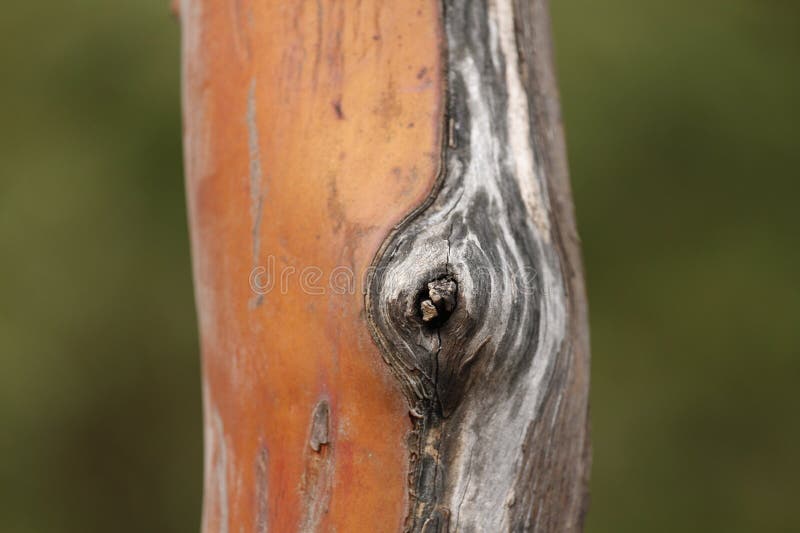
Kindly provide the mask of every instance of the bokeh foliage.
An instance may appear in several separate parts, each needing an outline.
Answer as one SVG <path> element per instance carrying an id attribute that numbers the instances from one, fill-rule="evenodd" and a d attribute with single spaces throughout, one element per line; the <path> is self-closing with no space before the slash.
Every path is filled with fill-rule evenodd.
<path id="1" fill-rule="evenodd" d="M 800 3 L 789 0 L 610 1 L 552 0 L 559 70 L 577 210 L 584 248 L 591 307 L 593 358 L 592 400 L 594 465 L 588 532 L 755 532 L 796 530 L 800 437 L 796 383 L 800 375 L 800 300 L 797 204 L 800 158 Z M 168 15 L 167 0 L 41 2 L 7 4 L 0 19 L 0 102 L 0 469 L 0 532 L 198 531 L 202 459 L 198 350 L 182 182 L 179 92 L 179 25 Z"/>
<path id="2" fill-rule="evenodd" d="M 571 166 L 589 286 L 593 350 L 592 399 L 594 458 L 589 532 L 758 532 L 797 531 L 800 518 L 795 501 L 800 472 L 797 380 L 800 375 L 800 300 L 797 202 L 800 161 L 800 105 L 800 2 L 772 0 L 632 1 L 553 0 L 558 60 Z"/>

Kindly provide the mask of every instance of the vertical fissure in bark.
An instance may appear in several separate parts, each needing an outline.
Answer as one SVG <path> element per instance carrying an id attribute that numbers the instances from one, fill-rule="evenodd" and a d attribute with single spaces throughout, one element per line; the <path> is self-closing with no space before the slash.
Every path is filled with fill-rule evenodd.
<path id="1" fill-rule="evenodd" d="M 409 436 L 409 505 L 406 523 L 407 531 L 571 531 L 579 528 L 586 481 L 588 354 L 580 259 L 575 243 L 572 217 L 563 149 L 548 48 L 546 11 L 541 0 L 444 0 L 442 14 L 446 37 L 447 100 L 440 181 L 428 201 L 394 230 L 375 259 L 366 302 L 372 334 L 408 401 L 413 426 Z"/>

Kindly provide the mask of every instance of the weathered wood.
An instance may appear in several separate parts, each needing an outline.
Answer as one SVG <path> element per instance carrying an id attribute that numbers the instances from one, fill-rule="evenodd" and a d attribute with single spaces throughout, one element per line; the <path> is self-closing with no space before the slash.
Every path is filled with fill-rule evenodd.
<path id="1" fill-rule="evenodd" d="M 202 346 L 206 451 L 203 531 L 574 531 L 581 528 L 589 466 L 587 412 L 589 358 L 584 293 L 550 50 L 546 4 L 543 0 L 346 0 L 331 2 L 223 0 L 180 0 L 183 35 L 185 152 L 195 285 Z M 364 296 L 358 282 L 366 271 L 371 272 Z"/>
<path id="2" fill-rule="evenodd" d="M 447 0 L 445 6 L 448 135 L 444 143 L 440 187 L 392 233 L 377 257 L 367 302 L 374 336 L 409 401 L 414 424 L 410 446 L 410 506 L 405 528 L 411 531 L 573 531 L 581 528 L 589 463 L 587 430 L 588 356 L 585 307 L 549 47 L 545 3 L 507 0 Z M 447 317 L 440 318 L 430 287 L 443 282 L 456 291 Z"/>

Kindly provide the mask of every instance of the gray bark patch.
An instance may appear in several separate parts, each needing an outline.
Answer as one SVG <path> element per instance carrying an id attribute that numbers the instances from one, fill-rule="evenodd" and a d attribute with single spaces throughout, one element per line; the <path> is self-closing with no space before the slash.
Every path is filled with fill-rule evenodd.
<path id="1" fill-rule="evenodd" d="M 541 110 L 553 107 L 555 88 L 542 83 L 550 74 L 549 48 L 523 43 L 547 28 L 547 18 L 523 2 L 511 0 L 446 0 L 442 6 L 446 34 L 447 100 L 440 177 L 428 200 L 410 215 L 388 237 L 374 261 L 366 302 L 372 334 L 408 401 L 413 428 L 409 436 L 409 507 L 405 528 L 409 531 L 571 531 L 579 528 L 573 503 L 584 496 L 586 479 L 586 403 L 588 364 L 583 296 L 578 254 L 564 244 L 564 232 L 574 233 L 569 198 L 565 168 L 553 164 L 563 158 L 563 146 L 547 140 L 560 133 L 558 120 Z M 561 203 L 554 206 L 548 191 L 555 190 Z"/>

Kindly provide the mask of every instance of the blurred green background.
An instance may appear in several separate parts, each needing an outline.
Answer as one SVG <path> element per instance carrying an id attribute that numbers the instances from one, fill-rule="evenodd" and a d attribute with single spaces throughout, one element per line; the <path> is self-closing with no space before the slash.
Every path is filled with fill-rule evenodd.
<path id="1" fill-rule="evenodd" d="M 796 390 L 800 372 L 800 255 L 796 217 L 800 160 L 800 2 L 792 0 L 673 0 L 669 2 L 553 0 L 554 29 L 576 204 L 583 241 L 590 299 L 593 353 L 592 407 L 594 456 L 589 532 L 784 532 L 799 530 L 800 404 Z M 195 532 L 199 526 L 202 456 L 198 351 L 182 181 L 179 91 L 179 29 L 164 0 L 125 2 L 40 0 L 5 4 L 0 22 L 0 119 L 0 532 Z"/>

